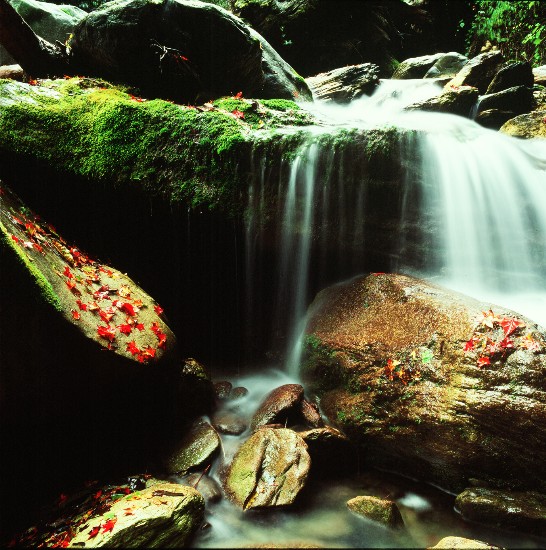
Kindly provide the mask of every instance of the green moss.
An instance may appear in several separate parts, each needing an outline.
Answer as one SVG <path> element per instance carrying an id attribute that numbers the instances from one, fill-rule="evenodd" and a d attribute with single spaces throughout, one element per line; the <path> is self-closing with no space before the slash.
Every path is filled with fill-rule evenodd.
<path id="1" fill-rule="evenodd" d="M 0 247 L 7 249 L 8 254 L 15 258 L 17 263 L 25 271 L 20 275 L 25 278 L 25 273 L 30 275 L 33 281 L 37 286 L 39 293 L 41 299 L 52 306 L 58 311 L 62 311 L 61 303 L 59 298 L 55 292 L 52 286 L 40 271 L 8 236 L 8 232 L 4 225 L 0 221 Z"/>

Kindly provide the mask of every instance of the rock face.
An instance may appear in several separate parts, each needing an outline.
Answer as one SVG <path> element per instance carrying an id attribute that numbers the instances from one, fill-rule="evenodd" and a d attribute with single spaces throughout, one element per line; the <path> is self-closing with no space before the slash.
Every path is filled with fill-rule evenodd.
<path id="1" fill-rule="evenodd" d="M 468 62 L 468 58 L 465 56 L 456 52 L 448 52 L 450 53 L 443 54 L 428 70 L 424 76 L 424 78 L 453 78 Z"/>
<path id="2" fill-rule="evenodd" d="M 288 416 L 300 403 L 303 398 L 303 387 L 298 384 L 286 384 L 275 389 L 266 397 L 252 418 L 251 423 L 251 427 L 253 430 L 260 426 L 275 423 L 283 423 Z"/>
<path id="3" fill-rule="evenodd" d="M 208 422 L 199 420 L 195 422 L 189 431 L 180 442 L 177 446 L 175 450 L 171 452 L 165 463 L 166 471 L 170 474 L 174 474 L 185 475 L 189 470 L 206 464 L 218 450 L 220 445 L 220 438 L 214 429 Z"/>
<path id="4" fill-rule="evenodd" d="M 545 490 L 545 479 L 538 473 L 546 456 L 546 385 L 543 374 L 546 367 L 546 334 L 529 320 L 496 306 L 489 312 L 490 306 L 419 280 L 399 275 L 372 275 L 321 291 L 310 308 L 306 342 L 307 354 L 301 371 L 305 382 L 322 394 L 321 407 L 328 418 L 354 441 L 364 445 L 370 462 L 428 480 L 447 488 L 462 490 L 470 477 L 508 485 Z M 527 433 L 524 445 L 520 435 Z M 480 352 L 483 342 L 488 348 Z"/>
<path id="5" fill-rule="evenodd" d="M 446 86 L 458 87 L 463 86 L 470 86 L 477 87 L 481 95 L 485 94 L 494 76 L 496 75 L 503 60 L 502 54 L 498 51 L 493 51 L 480 54 L 470 60 Z"/>
<path id="6" fill-rule="evenodd" d="M 95 517 L 89 521 L 88 528 L 81 530 L 70 542 L 69 547 L 84 547 L 155 548 L 178 548 L 186 545 L 194 531 L 199 527 L 204 515 L 204 499 L 194 488 L 174 483 L 159 483 L 139 492 L 139 499 L 122 498 L 115 502 L 105 515 Z M 132 511 L 129 515 L 126 510 Z"/>
<path id="7" fill-rule="evenodd" d="M 79 21 L 88 14 L 85 11 L 71 5 L 59 5 L 51 3 L 34 0 L 10 0 L 10 3 L 33 30 L 38 35 L 52 43 L 58 42 L 65 43 Z M 0 45 L 0 65 L 8 65 L 16 62 L 7 51 Z"/>
<path id="8" fill-rule="evenodd" d="M 11 65 L 4 65 L 0 66 L 0 79 L 10 79 L 20 81 L 22 82 L 24 79 L 24 72 L 20 65 L 15 64 Z"/>
<path id="9" fill-rule="evenodd" d="M 379 84 L 379 67 L 369 63 L 359 65 L 355 65 L 336 69 L 307 78 L 306 81 L 316 99 L 341 103 L 347 103 L 355 99 L 364 95 L 371 95 Z"/>
<path id="10" fill-rule="evenodd" d="M 243 444 L 234 457 L 224 481 L 224 487 L 231 499 L 244 509 L 279 506 L 292 504 L 305 483 L 311 463 L 306 444 L 301 437 L 291 430 L 282 428 L 276 429 L 264 428 L 256 432 Z"/>
<path id="11" fill-rule="evenodd" d="M 405 526 L 399 510 L 395 502 L 371 496 L 357 496 L 347 502 L 347 507 L 352 511 L 360 515 L 373 521 L 378 522 L 390 528 L 397 528 Z"/>
<path id="12" fill-rule="evenodd" d="M 499 70 L 489 85 L 486 92 L 488 94 L 493 94 L 514 87 L 525 86 L 531 88 L 534 82 L 533 72 L 529 63 L 517 62 L 506 65 Z"/>
<path id="13" fill-rule="evenodd" d="M 512 136 L 526 139 L 533 138 L 546 138 L 546 110 L 537 111 L 527 114 L 523 114 L 511 119 L 504 123 L 500 129 L 501 132 Z"/>
<path id="14" fill-rule="evenodd" d="M 494 109 L 514 112 L 514 116 L 521 114 L 527 113 L 532 110 L 534 103 L 534 99 L 532 89 L 526 86 L 521 85 L 514 87 L 508 88 L 498 92 L 484 95 L 480 97 L 480 101 L 478 107 L 478 113 L 482 111 Z"/>
<path id="15" fill-rule="evenodd" d="M 70 43 L 73 55 L 86 74 L 116 79 L 139 87 L 145 94 L 194 103 L 226 95 L 234 95 L 240 91 L 247 97 L 301 99 L 311 97 L 307 85 L 280 57 L 266 41 L 229 12 L 215 5 L 191 0 L 125 0 L 104 6 L 88 15 L 74 30 L 74 37 Z"/>
<path id="16" fill-rule="evenodd" d="M 434 549 L 441 550 L 455 550 L 453 549 L 462 550 L 492 550 L 496 549 L 500 550 L 500 548 L 481 541 L 459 537 L 449 536 L 451 537 L 445 537 L 439 541 L 436 545 L 430 548 L 430 550 Z"/>
<path id="17" fill-rule="evenodd" d="M 446 54 L 442 53 L 436 53 L 438 54 L 428 55 L 407 59 L 401 62 L 394 72 L 392 76 L 393 79 L 417 79 L 425 77 L 427 73 L 437 62 L 443 58 Z"/>
<path id="18" fill-rule="evenodd" d="M 432 98 L 415 103 L 406 107 L 406 110 L 420 110 L 436 112 L 443 112 L 468 117 L 479 96 L 477 88 L 468 86 L 463 86 L 456 88 L 447 88 L 437 96 Z"/>
<path id="19" fill-rule="evenodd" d="M 457 496 L 455 506 L 465 519 L 506 529 L 519 530 L 542 537 L 546 536 L 546 495 L 532 492 L 507 492 L 483 488 L 469 488 Z"/>

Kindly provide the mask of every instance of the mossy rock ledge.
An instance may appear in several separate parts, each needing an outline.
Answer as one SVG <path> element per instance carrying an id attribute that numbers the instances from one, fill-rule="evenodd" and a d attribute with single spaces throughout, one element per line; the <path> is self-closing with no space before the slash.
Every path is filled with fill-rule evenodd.
<path id="1" fill-rule="evenodd" d="M 432 482 L 453 491 L 467 488 L 469 478 L 490 486 L 546 491 L 545 481 L 541 473 L 546 454 L 546 335 L 543 328 L 518 314 L 498 306 L 480 302 L 460 294 L 408 276 L 375 273 L 326 289 L 319 293 L 310 307 L 304 356 L 301 373 L 306 384 L 321 395 L 321 408 L 331 422 L 364 448 L 363 456 L 373 464 Z"/>

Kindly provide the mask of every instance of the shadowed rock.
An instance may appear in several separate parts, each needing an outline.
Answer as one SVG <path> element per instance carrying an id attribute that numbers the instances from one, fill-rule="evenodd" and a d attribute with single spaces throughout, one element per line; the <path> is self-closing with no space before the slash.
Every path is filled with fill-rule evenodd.
<path id="1" fill-rule="evenodd" d="M 290 414 L 294 415 L 303 397 L 303 387 L 298 384 L 286 384 L 275 389 L 266 397 L 254 415 L 251 421 L 251 428 L 253 430 L 260 426 L 272 423 L 284 423 L 288 418 Z"/>
<path id="2" fill-rule="evenodd" d="M 485 94 L 487 89 L 497 72 L 503 60 L 502 54 L 498 51 L 493 51 L 480 54 L 470 60 L 447 85 L 452 87 L 471 86 L 478 88 L 480 94 Z"/>
<path id="3" fill-rule="evenodd" d="M 486 94 L 493 94 L 515 87 L 524 86 L 531 88 L 534 82 L 533 73 L 530 63 L 524 62 L 514 62 L 516 63 L 511 63 L 501 68 L 494 77 L 487 89 Z"/>

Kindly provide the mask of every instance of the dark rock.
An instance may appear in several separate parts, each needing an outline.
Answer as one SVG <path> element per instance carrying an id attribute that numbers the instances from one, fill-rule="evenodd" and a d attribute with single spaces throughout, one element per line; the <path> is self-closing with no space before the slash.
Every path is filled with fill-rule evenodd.
<path id="1" fill-rule="evenodd" d="M 514 492 L 480 488 L 469 488 L 457 496 L 454 507 L 468 520 L 507 529 L 517 530 L 539 536 L 546 536 L 546 495 L 533 492 Z"/>
<path id="2" fill-rule="evenodd" d="M 527 114 L 523 114 L 509 120 L 500 128 L 501 132 L 512 136 L 526 139 L 537 138 L 546 138 L 546 110 L 536 111 Z"/>
<path id="3" fill-rule="evenodd" d="M 215 396 L 219 399 L 226 399 L 229 397 L 232 390 L 232 384 L 228 381 L 220 381 L 213 384 Z"/>
<path id="4" fill-rule="evenodd" d="M 340 103 L 347 103 L 355 99 L 364 95 L 371 95 L 379 84 L 379 67 L 370 63 L 350 66 L 336 69 L 305 79 L 313 94 L 315 99 Z"/>
<path id="5" fill-rule="evenodd" d="M 303 397 L 303 387 L 298 384 L 286 384 L 275 389 L 265 398 L 251 420 L 251 427 L 253 431 L 259 426 L 272 423 L 284 423 L 290 416 L 295 414 Z"/>
<path id="6" fill-rule="evenodd" d="M 311 463 L 306 444 L 300 436 L 291 430 L 283 428 L 279 429 L 259 429 L 243 444 L 234 457 L 224 481 L 224 486 L 231 499 L 244 509 L 291 505 L 305 484 Z"/>
<path id="7" fill-rule="evenodd" d="M 514 112 L 517 115 L 527 113 L 533 109 L 534 105 L 534 99 L 532 89 L 526 86 L 517 86 L 495 93 L 481 96 L 478 105 L 478 114 L 482 111 L 494 109 Z"/>
<path id="8" fill-rule="evenodd" d="M 534 83 L 533 72 L 530 64 L 526 62 L 516 62 L 507 65 L 501 68 L 494 77 L 487 89 L 486 94 L 492 94 L 515 87 L 524 86 L 531 88 Z"/>
<path id="9" fill-rule="evenodd" d="M 409 105 L 404 109 L 409 110 L 419 110 L 435 112 L 442 112 L 454 114 L 467 117 L 469 116 L 473 107 L 478 99 L 478 89 L 468 86 L 463 86 L 456 88 L 446 88 L 438 96 Z"/>
<path id="10" fill-rule="evenodd" d="M 231 391 L 230 398 L 232 400 L 240 399 L 248 395 L 248 389 L 244 387 L 236 387 Z"/>
<path id="11" fill-rule="evenodd" d="M 546 332 L 530 320 L 499 306 L 492 307 L 498 318 L 514 318 L 525 325 L 513 333 L 514 347 L 505 354 L 493 352 L 488 368 L 479 368 L 477 351 L 464 351 L 465 345 L 476 329 L 475 320 L 492 306 L 423 281 L 400 275 L 370 275 L 321 291 L 308 311 L 308 337 L 301 374 L 307 388 L 321 393 L 321 410 L 333 424 L 366 450 L 366 462 L 433 482 L 452 490 L 463 490 L 469 477 L 484 479 L 487 483 L 546 491 L 546 481 L 540 472 L 546 457 L 546 396 L 543 372 L 546 367 Z M 480 325 L 480 337 L 500 342 L 506 337 L 499 323 L 495 322 L 491 327 Z M 532 425 L 532 444 L 521 445 L 521 434 L 527 425 Z M 525 349 L 527 333 L 538 350 Z"/>
<path id="12" fill-rule="evenodd" d="M 220 444 L 220 439 L 217 433 L 207 421 L 199 420 L 194 423 L 181 441 L 176 446 L 165 461 L 165 465 L 166 471 L 170 474 L 175 474 L 184 475 L 190 470 L 203 465 L 210 461 L 214 455 L 219 450 Z"/>
<path id="13" fill-rule="evenodd" d="M 498 130 L 502 127 L 504 123 L 511 119 L 517 115 L 513 111 L 509 111 L 497 109 L 489 109 L 487 110 L 481 111 L 476 115 L 475 120 L 479 124 L 484 127 L 496 130 Z"/>
<path id="14" fill-rule="evenodd" d="M 25 81 L 25 74 L 22 68 L 16 64 L 11 65 L 4 65 L 0 66 L 0 79 L 9 79 L 16 80 L 21 82 Z"/>
<path id="15" fill-rule="evenodd" d="M 324 424 L 317 406 L 303 398 L 300 404 L 302 417 L 307 425 L 314 428 L 318 428 L 324 426 Z"/>
<path id="16" fill-rule="evenodd" d="M 435 546 L 429 548 L 428 550 L 497 550 L 501 550 L 501 547 L 491 545 L 488 543 L 473 539 L 469 539 L 461 537 L 450 536 L 442 538 Z"/>
<path id="17" fill-rule="evenodd" d="M 465 56 L 456 52 L 448 52 L 450 53 L 443 54 L 428 70 L 424 76 L 424 78 L 444 79 L 445 78 L 452 79 L 468 62 L 468 58 Z"/>
<path id="18" fill-rule="evenodd" d="M 401 62 L 392 75 L 392 79 L 415 79 L 424 78 L 428 71 L 440 60 L 447 55 L 444 53 L 436 53 L 438 54 L 428 55 L 407 59 Z"/>
<path id="19" fill-rule="evenodd" d="M 186 358 L 183 363 L 179 371 L 179 376 L 174 417 L 177 418 L 192 418 L 199 414 L 209 414 L 214 406 L 214 401 L 213 386 L 210 375 L 206 368 L 199 362 L 193 358 Z M 190 386 L 194 389 L 189 396 L 184 388 Z"/>
<path id="20" fill-rule="evenodd" d="M 399 528 L 405 526 L 399 510 L 395 502 L 389 500 L 385 500 L 371 496 L 357 496 L 347 502 L 347 507 L 352 511 L 363 517 L 382 524 L 391 528 Z"/>
<path id="21" fill-rule="evenodd" d="M 242 91 L 245 97 L 304 99 L 311 95 L 304 81 L 288 66 L 265 40 L 229 12 L 212 4 L 182 0 L 165 0 L 150 2 L 143 0 L 124 0 L 116 3 L 109 3 L 92 12 L 76 26 L 71 44 L 73 56 L 87 74 L 116 79 L 138 87 L 143 94 L 181 101 L 196 103 Z"/>
<path id="22" fill-rule="evenodd" d="M 487 89 L 497 72 L 503 60 L 502 54 L 498 51 L 493 51 L 480 54 L 470 60 L 446 86 L 449 87 L 472 86 L 478 88 L 480 94 L 485 94 Z"/>
<path id="23" fill-rule="evenodd" d="M 52 43 L 58 41 L 62 43 L 66 42 L 78 22 L 88 14 L 85 11 L 77 7 L 70 5 L 59 5 L 52 3 L 33 0 L 10 0 L 10 3 L 37 35 Z M 8 65 L 16 62 L 10 54 L 0 44 L 0 65 Z"/>
<path id="24" fill-rule="evenodd" d="M 220 501 L 223 495 L 220 485 L 213 479 L 201 473 L 196 472 L 196 473 L 191 474 L 185 478 L 184 483 L 198 491 L 203 497 L 206 503 L 214 503 Z"/>
<path id="25" fill-rule="evenodd" d="M 240 435 L 249 427 L 237 414 L 229 412 L 221 412 L 214 415 L 212 422 L 213 426 L 218 432 L 231 435 Z"/>

